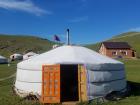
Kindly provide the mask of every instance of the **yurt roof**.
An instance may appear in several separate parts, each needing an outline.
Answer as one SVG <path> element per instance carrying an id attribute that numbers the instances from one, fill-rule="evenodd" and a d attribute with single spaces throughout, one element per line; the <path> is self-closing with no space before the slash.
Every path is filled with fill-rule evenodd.
<path id="1" fill-rule="evenodd" d="M 16 53 L 15 53 L 11 55 L 18 56 L 22 56 L 22 54 Z"/>
<path id="2" fill-rule="evenodd" d="M 0 55 L 0 59 L 8 59 L 5 57 Z"/>
<path id="3" fill-rule="evenodd" d="M 116 63 L 119 64 L 124 64 L 122 63 L 121 62 L 108 57 L 100 54 L 94 51 L 84 47 L 78 46 L 71 46 L 63 45 L 65 46 L 58 47 L 49 51 L 34 57 L 25 61 L 20 62 L 18 65 L 19 68 L 23 68 L 22 67 L 26 69 L 27 67 L 27 69 L 32 68 L 38 68 L 38 66 L 40 67 L 45 64 L 75 64 L 103 64 L 108 63 L 113 64 L 111 63 L 116 64 Z"/>
<path id="4" fill-rule="evenodd" d="M 35 52 L 29 52 L 24 55 L 36 54 Z"/>

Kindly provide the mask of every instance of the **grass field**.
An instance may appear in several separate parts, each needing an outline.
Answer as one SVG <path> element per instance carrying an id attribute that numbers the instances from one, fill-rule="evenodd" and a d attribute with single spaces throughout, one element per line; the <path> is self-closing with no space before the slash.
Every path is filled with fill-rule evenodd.
<path id="1" fill-rule="evenodd" d="M 126 98 L 119 101 L 114 101 L 106 102 L 100 105 L 140 105 L 140 60 L 123 60 L 121 61 L 125 63 L 125 64 L 127 80 L 132 82 L 131 83 L 134 85 L 134 89 L 133 89 L 131 94 L 128 98 L 127 96 Z M 35 102 L 31 101 L 23 100 L 17 96 L 14 95 L 12 91 L 12 86 L 14 82 L 15 78 L 16 77 L 10 77 L 12 78 L 2 81 L 0 81 L 0 105 L 39 105 L 39 103 L 34 101 Z M 7 64 L 4 64 L 0 65 L 0 79 L 6 77 L 7 77 L 15 73 L 16 71 L 16 62 L 14 62 L 11 64 L 12 65 L 8 67 Z M 81 103 L 78 105 L 93 105 L 93 103 L 88 104 L 86 103 Z"/>

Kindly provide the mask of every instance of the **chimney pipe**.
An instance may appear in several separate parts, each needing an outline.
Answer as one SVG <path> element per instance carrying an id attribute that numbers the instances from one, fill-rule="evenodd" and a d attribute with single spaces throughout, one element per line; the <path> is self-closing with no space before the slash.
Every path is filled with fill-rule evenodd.
<path id="1" fill-rule="evenodd" d="M 67 45 L 70 45 L 70 41 L 69 34 L 69 29 L 67 29 Z"/>

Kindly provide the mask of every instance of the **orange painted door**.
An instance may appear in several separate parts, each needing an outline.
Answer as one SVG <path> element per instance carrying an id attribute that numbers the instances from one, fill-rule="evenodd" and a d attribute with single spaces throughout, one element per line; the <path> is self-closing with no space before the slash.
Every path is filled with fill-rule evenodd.
<path id="1" fill-rule="evenodd" d="M 42 94 L 41 98 L 42 96 L 41 101 L 44 103 L 60 103 L 60 65 L 45 65 L 43 66 L 42 75 Z"/>

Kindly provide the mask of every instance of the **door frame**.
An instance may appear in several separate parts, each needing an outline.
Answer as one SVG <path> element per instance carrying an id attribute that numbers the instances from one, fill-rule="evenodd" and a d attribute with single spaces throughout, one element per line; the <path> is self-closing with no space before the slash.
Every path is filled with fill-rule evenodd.
<path id="1" fill-rule="evenodd" d="M 78 67 L 78 78 L 79 90 L 78 88 L 79 92 L 79 101 L 87 101 L 88 100 L 87 93 L 87 77 L 86 66 L 85 68 L 84 64 L 79 64 Z"/>
<path id="2" fill-rule="evenodd" d="M 87 71 L 86 73 L 86 66 L 85 68 L 84 64 L 77 64 L 78 68 L 78 95 L 79 101 L 87 101 L 88 100 L 87 93 L 87 73 L 86 75 Z M 43 103 L 60 103 L 61 101 L 61 91 L 60 87 L 61 83 L 60 84 L 61 80 L 59 83 L 59 87 L 60 85 L 59 90 L 60 88 L 59 93 L 59 97 L 58 95 L 59 99 L 56 101 L 52 101 L 54 102 L 50 101 L 46 102 L 45 98 L 43 97 L 45 97 L 44 92 L 44 81 L 45 83 L 44 79 L 45 67 L 53 67 L 55 70 L 57 68 L 59 70 L 60 76 L 60 81 L 61 79 L 61 74 L 60 70 L 61 72 L 61 67 L 59 66 L 64 65 L 66 64 L 56 64 L 54 65 L 43 65 L 42 68 L 42 89 L 40 101 Z M 69 65 L 73 65 L 75 64 L 71 64 Z"/>

